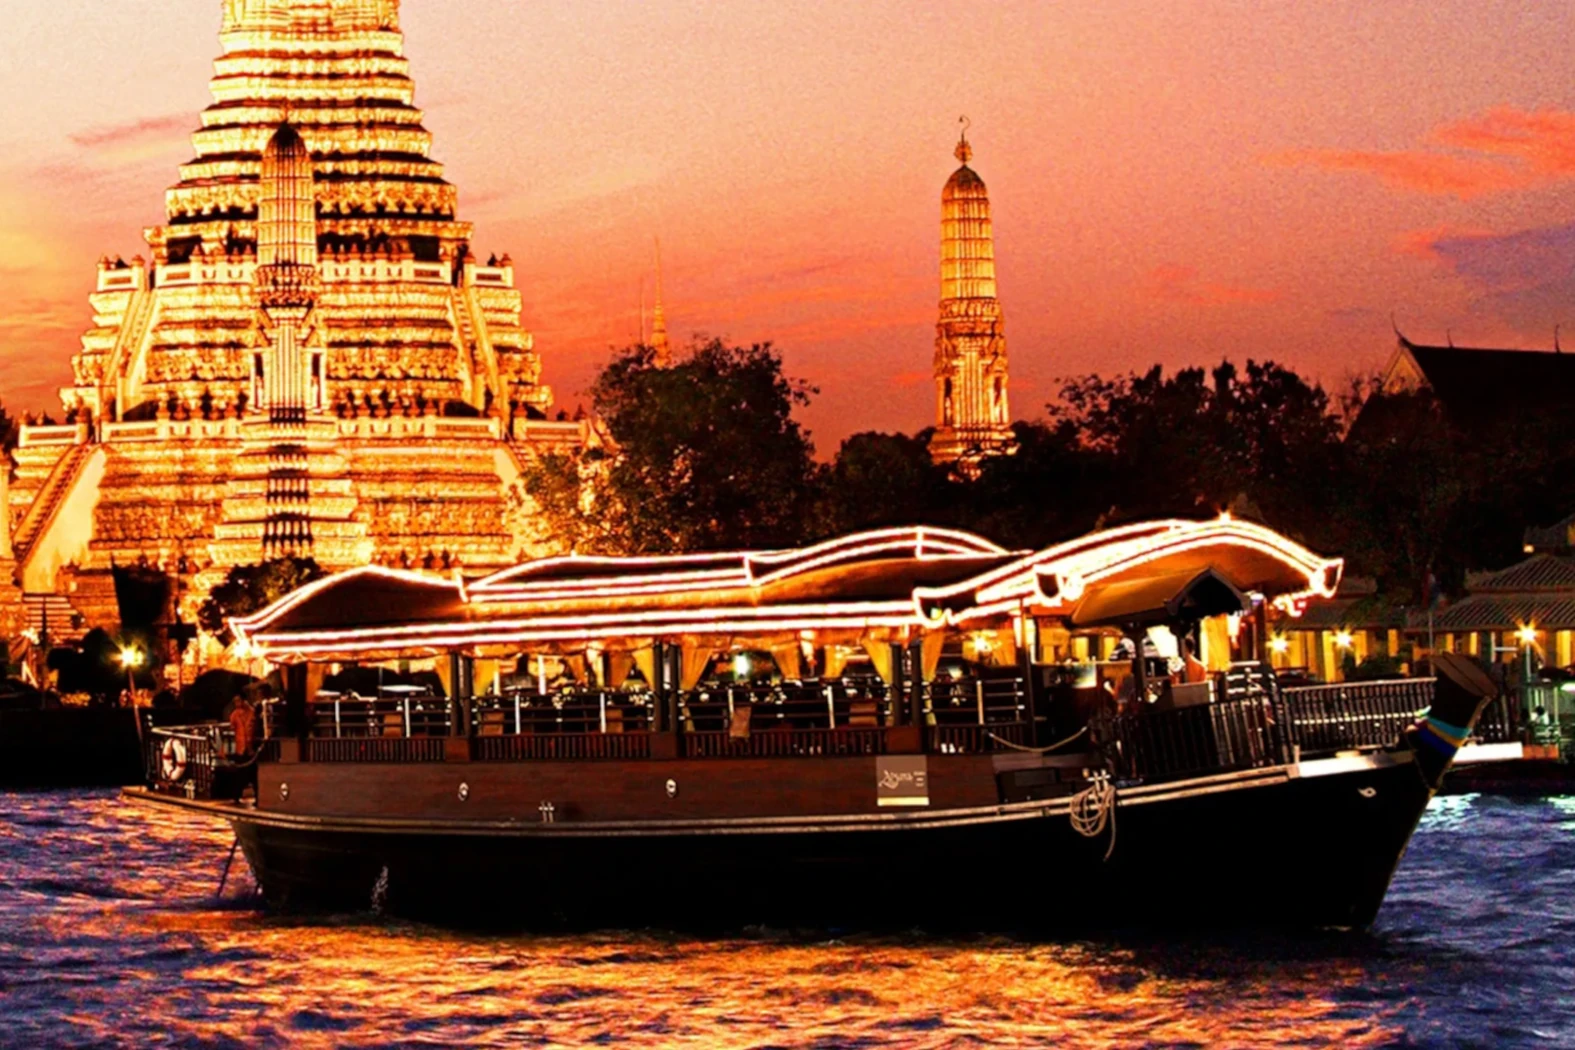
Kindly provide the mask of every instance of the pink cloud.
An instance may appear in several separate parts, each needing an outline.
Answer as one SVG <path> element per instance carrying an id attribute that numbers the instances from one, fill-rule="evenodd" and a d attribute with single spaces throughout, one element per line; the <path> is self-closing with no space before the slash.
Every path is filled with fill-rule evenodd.
<path id="1" fill-rule="evenodd" d="M 1492 236 L 1491 231 L 1480 227 L 1460 227 L 1446 224 L 1434 227 L 1402 232 L 1391 241 L 1391 249 L 1394 254 L 1430 260 L 1440 259 L 1440 246 L 1443 242 Z"/>
<path id="2" fill-rule="evenodd" d="M 166 139 L 172 136 L 189 132 L 194 120 L 190 113 L 177 113 L 119 124 L 87 129 L 71 134 L 68 139 L 76 145 L 91 150 L 115 149 L 150 139 Z"/>
<path id="3" fill-rule="evenodd" d="M 1143 284 L 1145 293 L 1151 298 L 1164 301 L 1194 305 L 1215 306 L 1238 304 L 1260 304 L 1278 300 L 1281 296 L 1277 290 L 1230 284 L 1202 279 L 1194 267 L 1176 264 L 1165 264 L 1155 268 L 1146 275 Z"/>
<path id="4" fill-rule="evenodd" d="M 1431 195 L 1449 195 L 1464 199 L 1544 185 L 1575 177 L 1575 112 L 1549 108 L 1532 111 L 1499 105 L 1474 116 L 1442 125 L 1428 134 L 1425 146 L 1395 151 L 1332 149 L 1307 149 L 1266 156 L 1265 163 L 1315 166 L 1325 170 L 1368 174 L 1391 188 Z"/>

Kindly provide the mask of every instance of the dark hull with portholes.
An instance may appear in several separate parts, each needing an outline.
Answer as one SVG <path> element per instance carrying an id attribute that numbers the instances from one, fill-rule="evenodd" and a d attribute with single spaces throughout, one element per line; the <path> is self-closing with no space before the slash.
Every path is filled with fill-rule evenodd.
<path id="1" fill-rule="evenodd" d="M 199 735 L 190 736 L 186 779 L 135 793 L 141 799 L 196 808 L 229 820 L 267 901 L 281 909 L 385 910 L 407 916 L 507 928 L 662 926 L 727 929 L 751 925 L 878 928 L 1361 927 L 1373 921 L 1412 833 L 1456 751 L 1438 732 L 1469 736 L 1489 695 L 1442 679 L 1253 693 L 1185 709 L 1135 712 L 1089 722 L 1083 751 L 1019 744 L 980 726 L 773 730 L 736 740 L 703 732 L 270 740 L 256 763 L 240 769 L 212 760 Z"/>
<path id="2" fill-rule="evenodd" d="M 375 904 L 410 917 L 529 928 L 653 925 L 693 928 L 767 926 L 999 930 L 1139 926 L 1363 927 L 1372 921 L 1430 794 L 1413 764 L 1406 763 L 1290 780 L 1282 772 L 1245 781 L 1177 786 L 1159 797 L 1117 801 L 1114 849 L 1106 860 L 1110 832 L 1088 839 L 1073 830 L 1063 805 L 1003 807 L 995 812 L 956 811 L 884 824 L 874 820 L 832 825 L 803 820 L 798 827 L 733 825 L 672 829 L 383 829 L 332 821 L 309 827 L 242 818 L 234 821 L 243 849 L 270 903 L 283 908 L 365 909 Z"/>
<path id="3" fill-rule="evenodd" d="M 577 928 L 654 925 L 696 929 L 771 926 L 1009 930 L 1127 926 L 1362 927 L 1371 922 L 1432 791 L 1407 750 L 1118 789 L 1109 825 L 1090 838 L 1072 828 L 1069 794 L 982 806 L 785 818 L 652 819 L 578 824 L 525 812 L 517 819 L 394 819 L 372 816 L 321 816 L 204 806 L 229 818 L 268 903 L 286 910 L 364 911 L 375 907 L 408 917 L 509 928 Z M 660 792 L 667 773 L 699 792 L 748 792 L 764 785 L 742 772 L 675 766 L 670 769 L 579 771 L 635 795 Z M 387 792 L 404 798 L 453 790 L 453 770 L 364 768 L 363 777 L 385 776 Z M 933 761 L 934 783 L 977 776 L 999 782 L 986 763 Z M 791 791 L 799 775 L 806 795 L 823 791 L 827 770 L 778 771 L 777 790 Z M 511 768 L 473 765 L 464 774 L 481 794 L 490 780 L 514 781 Z M 292 797 L 314 789 L 288 766 L 267 766 L 259 774 L 263 791 L 277 775 L 295 775 Z M 871 760 L 831 759 L 827 763 L 857 767 L 868 778 Z"/>

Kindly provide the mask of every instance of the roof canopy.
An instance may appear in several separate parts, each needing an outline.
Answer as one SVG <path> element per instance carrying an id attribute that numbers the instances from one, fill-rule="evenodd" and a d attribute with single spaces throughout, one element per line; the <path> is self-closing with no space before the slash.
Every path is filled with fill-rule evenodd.
<path id="1" fill-rule="evenodd" d="M 313 583 L 252 616 L 232 621 L 238 636 L 275 661 L 380 659 L 459 652 L 507 656 L 524 651 L 645 648 L 655 641 L 767 642 L 809 637 L 825 642 L 907 641 L 927 631 L 998 627 L 1019 616 L 1057 617 L 1072 627 L 1170 621 L 1241 610 L 1248 591 L 1285 604 L 1334 593 L 1343 563 L 1320 557 L 1268 529 L 1225 517 L 1212 521 L 1157 521 L 1107 530 L 1038 552 L 1010 552 L 968 533 L 927 527 L 876 530 L 797 550 L 625 558 L 562 557 L 537 560 L 470 582 L 369 566 Z"/>

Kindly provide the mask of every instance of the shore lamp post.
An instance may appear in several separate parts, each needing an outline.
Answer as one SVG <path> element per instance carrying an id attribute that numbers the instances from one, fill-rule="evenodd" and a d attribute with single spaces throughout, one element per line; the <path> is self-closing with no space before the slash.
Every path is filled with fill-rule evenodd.
<path id="1" fill-rule="evenodd" d="M 1520 646 L 1522 712 L 1523 718 L 1530 720 L 1533 714 L 1531 707 L 1532 656 L 1537 644 L 1538 632 L 1533 624 L 1523 624 L 1516 632 L 1516 639 Z"/>
<path id="2" fill-rule="evenodd" d="M 134 678 L 135 672 L 145 663 L 145 655 L 139 648 L 128 646 L 121 649 L 119 653 L 119 661 L 122 667 L 126 670 L 128 683 L 128 695 L 134 702 L 136 690 Z"/>

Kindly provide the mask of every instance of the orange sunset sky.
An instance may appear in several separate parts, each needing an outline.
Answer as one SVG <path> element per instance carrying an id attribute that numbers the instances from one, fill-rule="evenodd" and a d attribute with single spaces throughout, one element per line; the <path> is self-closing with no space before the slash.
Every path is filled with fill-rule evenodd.
<path id="1" fill-rule="evenodd" d="M 952 170 L 958 114 L 972 118 L 976 168 L 991 187 L 1017 416 L 1038 417 L 1064 376 L 1271 356 L 1334 384 L 1381 367 L 1393 349 L 1390 313 L 1413 340 L 1548 348 L 1556 322 L 1575 322 L 1575 7 L 1564 0 L 1496 5 L 1477 0 L 841 0 L 405 0 L 403 22 L 426 123 L 477 233 L 478 254 L 511 251 L 548 381 L 571 408 L 609 351 L 636 338 L 642 279 L 649 295 L 653 236 L 662 238 L 670 329 L 778 343 L 791 371 L 822 389 L 805 418 L 824 456 L 856 429 L 917 429 L 932 422 L 931 362 L 938 283 L 938 192 Z M 197 126 L 217 45 L 220 0 L 8 0 L 0 88 L 0 394 L 11 409 L 53 409 L 79 335 L 91 322 L 87 298 L 100 254 L 136 255 Z"/>

